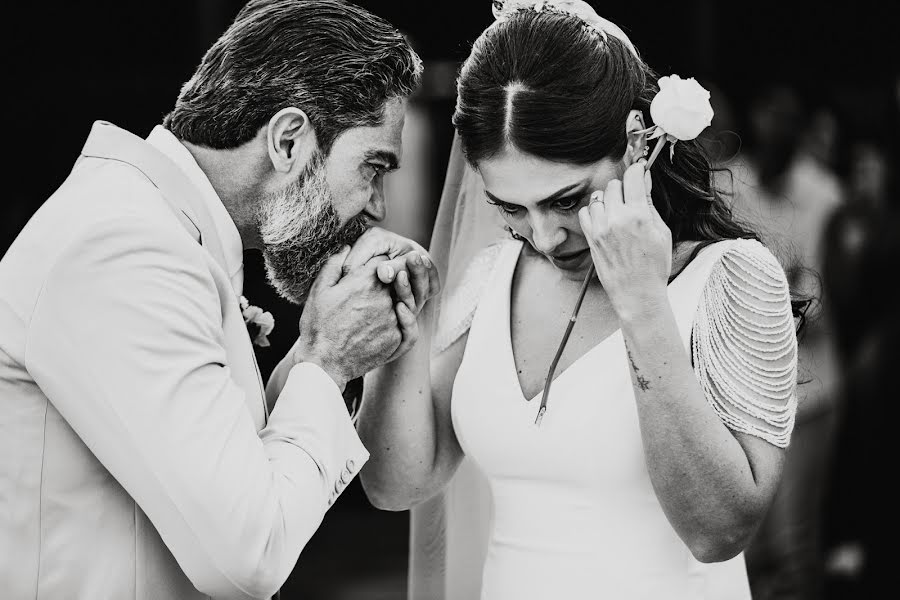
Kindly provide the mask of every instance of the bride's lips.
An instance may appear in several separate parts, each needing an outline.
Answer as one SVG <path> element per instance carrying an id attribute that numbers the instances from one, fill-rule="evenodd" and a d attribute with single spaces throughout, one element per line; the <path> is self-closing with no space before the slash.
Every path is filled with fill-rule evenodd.
<path id="1" fill-rule="evenodd" d="M 586 248 L 582 250 L 570 253 L 554 255 L 548 255 L 549 260 L 558 268 L 570 270 L 581 266 L 585 258 L 590 256 L 590 248 Z"/>

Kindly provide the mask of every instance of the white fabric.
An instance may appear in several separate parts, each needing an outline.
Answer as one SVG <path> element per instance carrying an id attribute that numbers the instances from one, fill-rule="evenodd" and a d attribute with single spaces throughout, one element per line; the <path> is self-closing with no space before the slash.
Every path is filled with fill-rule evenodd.
<path id="1" fill-rule="evenodd" d="M 727 240 L 728 248 L 713 268 L 694 316 L 691 338 L 691 353 L 694 370 L 710 404 L 729 428 L 759 437 L 779 447 L 787 447 L 796 417 L 797 342 L 795 324 L 790 305 L 790 294 L 785 274 L 774 255 L 756 240 Z M 467 272 L 445 300 L 434 338 L 434 354 L 445 350 L 469 329 L 481 294 L 489 280 L 502 244 L 490 245 L 474 257 Z"/>
<path id="2" fill-rule="evenodd" d="M 205 174 L 185 146 L 170 132 L 161 125 L 156 125 L 147 138 L 147 142 L 166 156 L 184 173 L 199 192 L 212 220 L 215 232 L 222 245 L 226 270 L 237 296 L 242 295 L 243 279 L 243 247 L 239 232 L 230 215 Z"/>
<path id="3" fill-rule="evenodd" d="M 760 185 L 757 169 L 739 155 L 720 176 L 719 186 L 731 192 L 733 212 L 736 218 L 747 224 L 760 235 L 764 244 L 773 252 L 788 275 L 791 287 L 797 293 L 814 298 L 822 298 L 820 278 L 823 272 L 823 235 L 829 218 L 844 201 L 840 181 L 814 159 L 801 153 L 789 166 L 778 193 L 774 193 Z M 804 382 L 798 391 L 798 418 L 802 421 L 834 409 L 839 396 L 837 392 L 840 369 L 830 317 L 822 312 L 822 302 L 813 302 L 807 313 L 808 322 L 798 348 L 799 379 Z"/>
<path id="4" fill-rule="evenodd" d="M 794 321 L 790 306 L 790 294 L 784 272 L 774 256 L 755 240 L 735 241 L 713 270 L 696 315 L 692 340 L 692 356 L 695 372 L 709 402 L 724 423 L 731 429 L 759 437 L 779 447 L 787 448 L 797 412 L 796 378 L 797 368 L 797 342 Z"/>
<path id="5" fill-rule="evenodd" d="M 449 294 L 445 294 L 446 302 L 442 302 L 439 323 L 432 341 L 432 353 L 437 354 L 445 350 L 469 329 L 478 301 L 489 282 L 488 277 L 502 248 L 502 243 L 498 242 L 489 246 L 480 252 L 473 258 L 465 275 Z"/>
<path id="6" fill-rule="evenodd" d="M 465 457 L 456 474 L 444 491 L 411 511 L 409 592 L 411 600 L 468 600 L 477 596 L 481 587 L 481 571 L 477 567 L 487 558 L 489 525 L 493 518 L 493 508 L 486 477 L 469 457 Z M 485 201 L 480 177 L 465 164 L 457 136 L 452 147 L 447 177 L 430 249 L 445 282 L 437 319 L 432 351 L 436 353 L 445 349 L 468 330 L 486 282 L 490 280 L 505 235 L 500 217 Z M 698 379 L 709 377 L 713 371 L 701 357 L 701 349 L 709 345 L 714 325 L 704 317 L 724 281 L 735 283 L 742 278 L 786 290 L 784 275 L 766 248 L 749 239 L 715 244 L 724 259 L 708 266 L 711 272 L 707 285 L 696 284 L 692 289 L 693 297 L 685 306 L 696 306 L 698 311 L 682 310 L 676 316 L 687 348 L 693 331 L 698 342 L 690 347 Z M 753 433 L 776 444 L 789 437 L 796 403 L 794 393 L 788 399 L 772 403 L 781 407 L 770 411 L 768 424 L 740 408 L 744 400 L 739 396 L 727 397 L 712 391 L 707 398 L 720 416 L 734 414 L 731 424 L 723 418 L 732 429 Z M 723 571 L 706 572 L 711 589 L 726 589 L 735 578 Z M 788 322 L 791 307 L 784 301 L 771 319 L 782 326 L 771 328 L 776 340 Z M 732 318 L 741 313 L 735 309 L 720 314 Z M 694 328 L 699 322 L 709 324 L 699 333 Z M 715 256 L 711 248 L 703 251 L 708 258 Z M 765 278 L 768 271 L 774 279 Z M 701 572 L 705 567 L 694 565 Z M 720 377 L 730 377 L 726 371 Z"/>
<path id="7" fill-rule="evenodd" d="M 408 588 L 410 600 L 470 600 L 476 597 L 480 586 L 480 570 L 477 566 L 483 563 L 486 543 L 489 502 L 486 483 L 468 459 L 464 458 L 453 479 L 442 493 L 410 510 L 410 556 Z M 465 163 L 458 134 L 454 134 L 445 182 L 429 250 L 433 260 L 441 275 L 443 290 L 435 311 L 436 323 L 452 322 L 440 316 L 449 302 L 457 303 L 457 307 L 449 310 L 458 311 L 451 328 L 461 334 L 469 324 L 461 325 L 463 319 L 470 318 L 477 301 L 480 284 L 463 284 L 462 280 L 473 261 L 482 250 L 508 237 L 498 211 L 486 203 L 481 178 Z M 443 344 L 451 333 L 444 331 L 433 337 L 433 343 Z M 460 295 L 456 290 L 462 286 L 471 292 Z M 479 261 L 481 265 L 492 266 L 488 261 Z M 468 298 L 467 302 L 459 303 L 462 297 Z"/>
<path id="8" fill-rule="evenodd" d="M 522 243 L 508 242 L 500 254 L 471 324 L 465 355 L 454 384 L 451 408 L 455 432 L 465 453 L 487 477 L 494 505 L 481 596 L 487 600 L 582 598 L 717 600 L 750 599 L 742 555 L 723 563 L 703 564 L 696 561 L 669 523 L 657 499 L 646 468 L 633 388 L 622 336 L 618 330 L 557 376 L 554 386 L 555 406 L 538 429 L 534 424 L 536 406 L 522 398 L 513 360 L 509 327 L 511 280 Z M 710 271 L 730 242 L 723 242 L 704 249 L 669 286 L 669 297 L 686 349 L 696 308 Z"/>
<path id="9" fill-rule="evenodd" d="M 269 596 L 283 583 L 329 506 L 369 457 L 350 422 L 339 388 L 320 368 L 306 363 L 294 367 L 267 423 L 263 387 L 213 222 L 198 191 L 173 162 L 142 139 L 106 123 L 97 122 L 70 177 L 27 224 L 0 263 L 0 578 L 5 598 L 141 599 L 254 598 Z"/>

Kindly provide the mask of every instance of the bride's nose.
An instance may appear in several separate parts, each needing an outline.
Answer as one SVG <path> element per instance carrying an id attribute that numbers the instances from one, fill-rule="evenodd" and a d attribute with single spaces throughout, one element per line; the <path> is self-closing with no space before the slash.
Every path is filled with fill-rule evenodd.
<path id="1" fill-rule="evenodd" d="M 536 250 L 544 254 L 550 254 L 565 241 L 566 237 L 565 231 L 555 219 L 540 215 L 532 218 L 532 242 Z"/>

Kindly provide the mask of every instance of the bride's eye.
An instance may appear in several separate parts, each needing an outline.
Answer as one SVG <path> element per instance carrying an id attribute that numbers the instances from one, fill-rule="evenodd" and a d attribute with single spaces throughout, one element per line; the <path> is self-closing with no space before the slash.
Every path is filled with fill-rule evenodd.
<path id="1" fill-rule="evenodd" d="M 519 213 L 521 207 L 517 205 L 500 202 L 489 199 L 488 198 L 487 202 L 492 205 L 497 207 L 501 212 L 507 215 L 515 215 Z"/>
<path id="2" fill-rule="evenodd" d="M 555 209 L 562 211 L 569 212 L 579 208 L 582 202 L 583 198 L 579 197 L 571 197 L 569 198 L 565 198 L 558 200 L 555 204 Z"/>

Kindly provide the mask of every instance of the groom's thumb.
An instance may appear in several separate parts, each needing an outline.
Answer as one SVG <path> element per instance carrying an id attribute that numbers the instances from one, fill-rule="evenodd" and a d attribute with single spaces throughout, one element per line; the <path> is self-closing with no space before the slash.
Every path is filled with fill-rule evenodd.
<path id="1" fill-rule="evenodd" d="M 330 287 L 336 285 L 343 275 L 343 266 L 346 258 L 350 251 L 350 245 L 345 245 L 342 250 L 328 258 L 321 268 L 318 278 L 322 285 Z"/>

